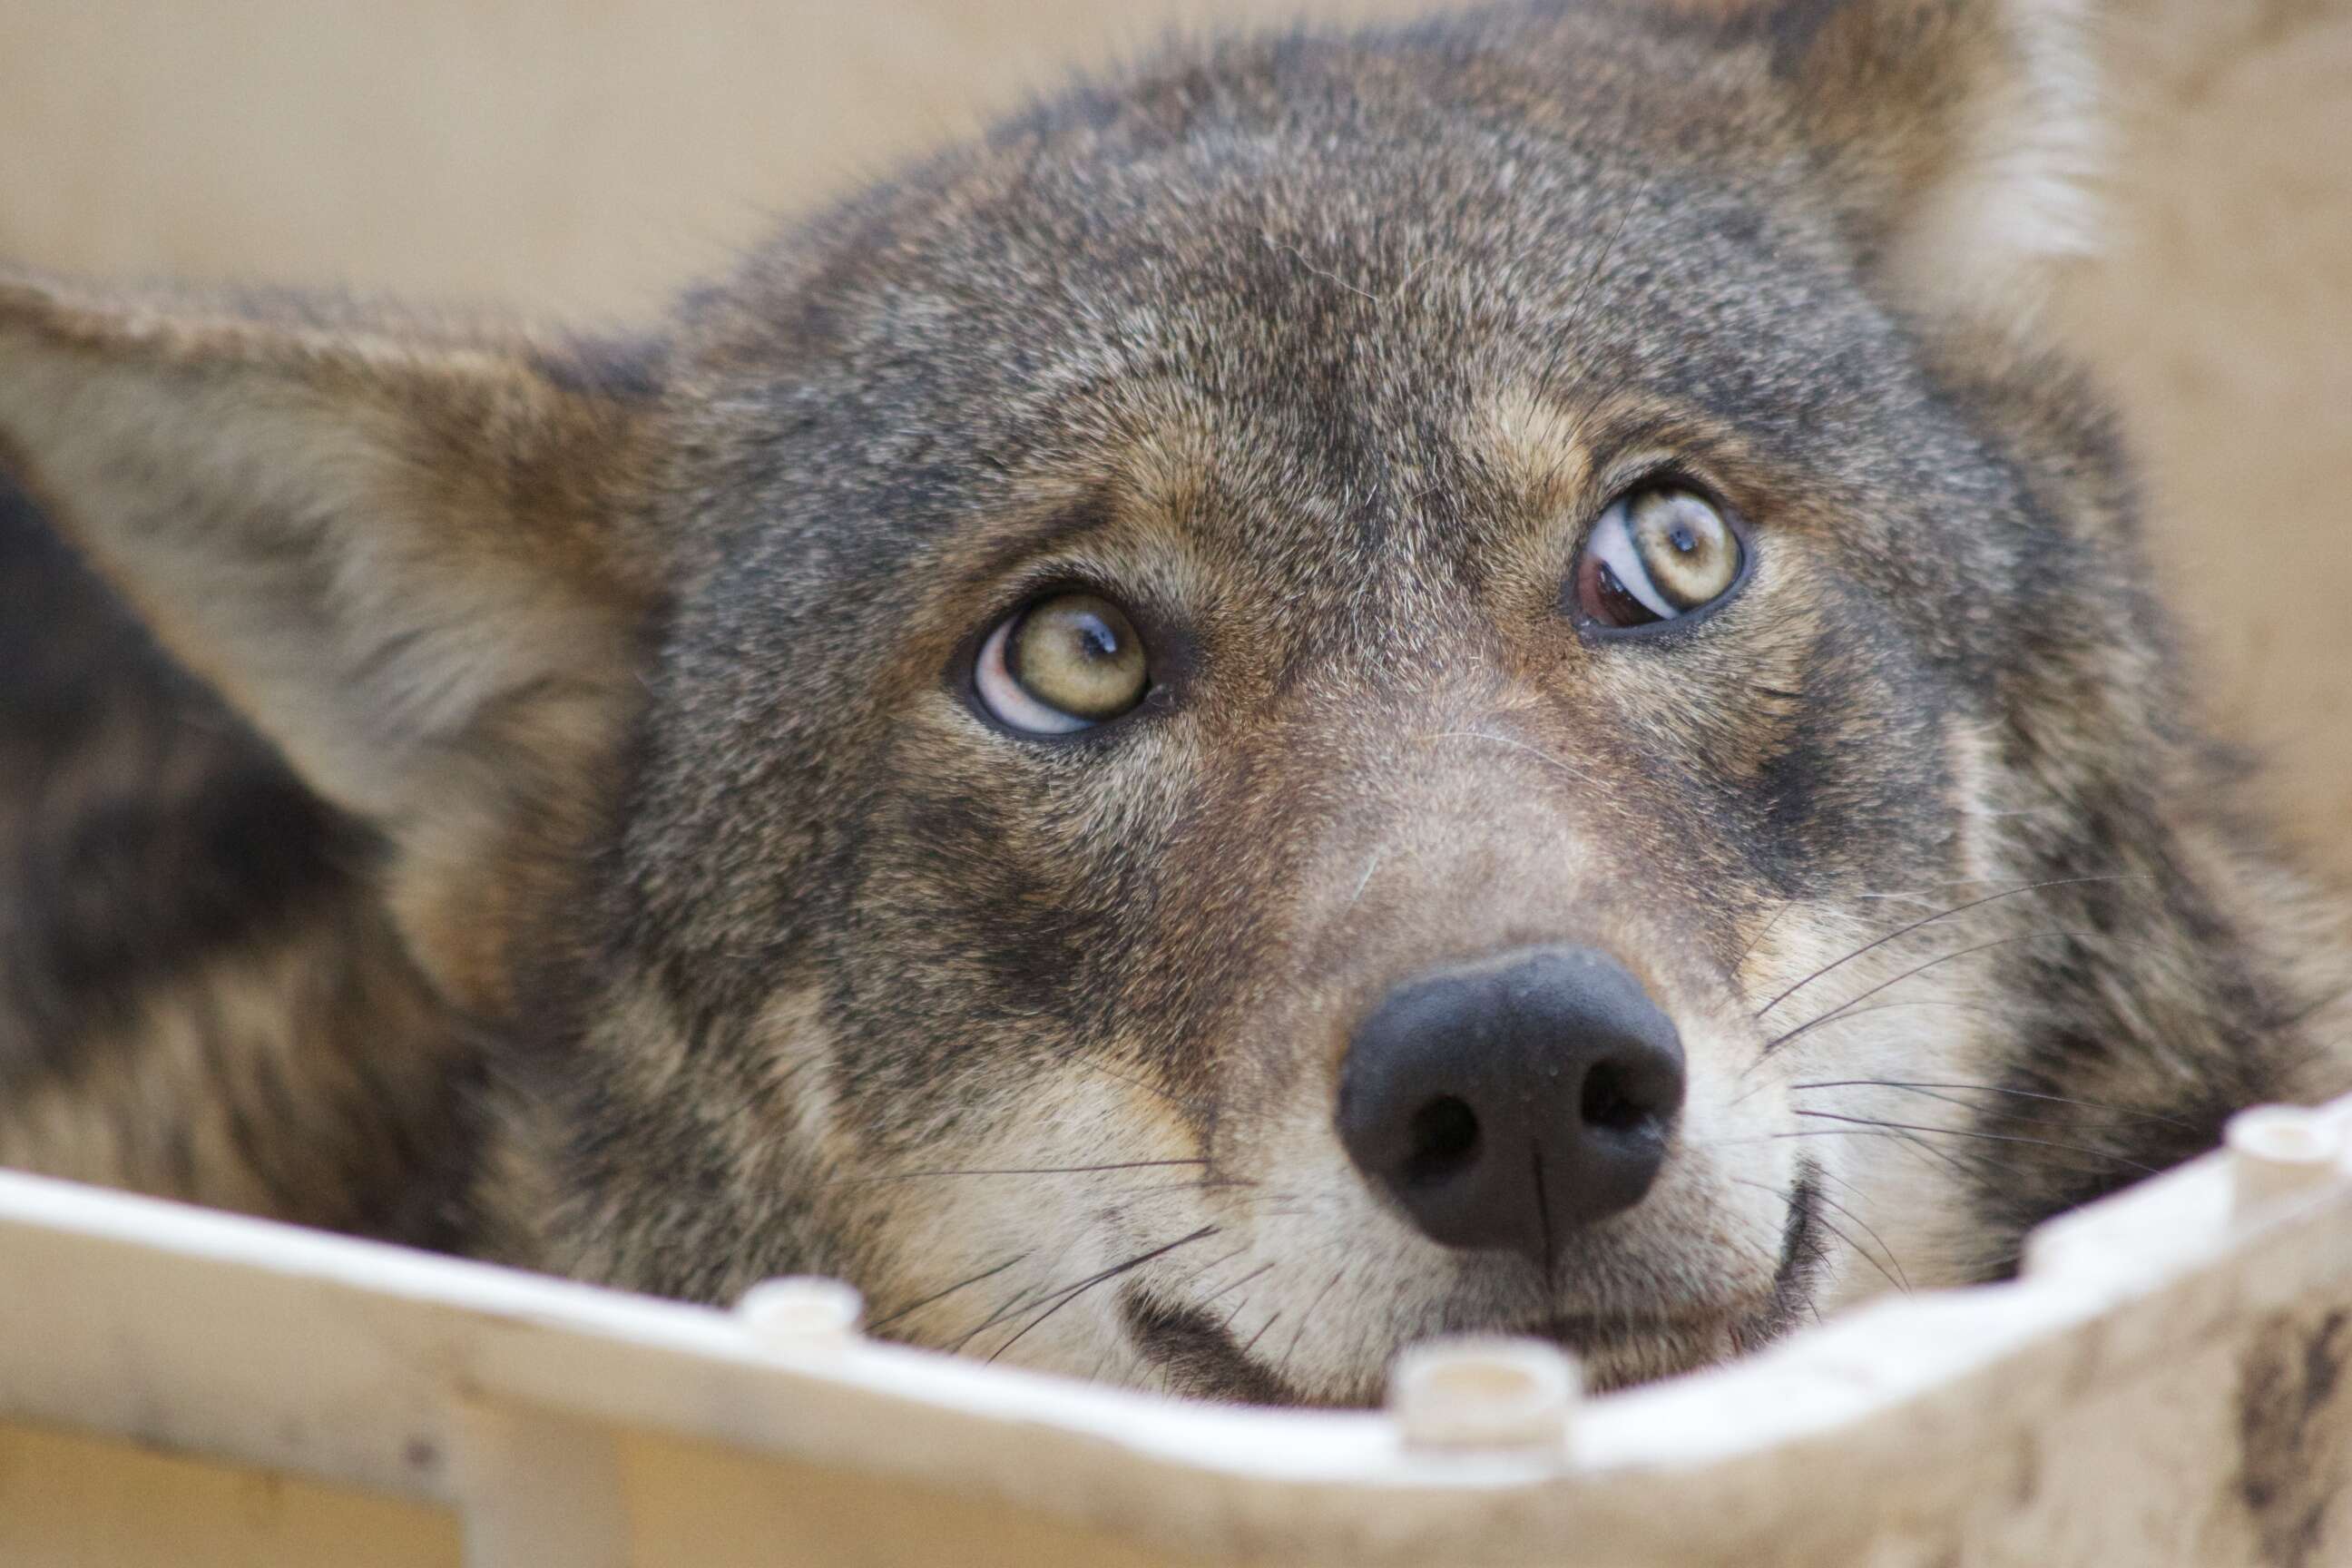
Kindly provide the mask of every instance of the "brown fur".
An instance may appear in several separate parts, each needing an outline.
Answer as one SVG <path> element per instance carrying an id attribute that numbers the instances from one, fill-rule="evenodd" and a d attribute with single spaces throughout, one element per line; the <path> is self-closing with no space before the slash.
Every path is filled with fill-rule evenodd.
<path id="1" fill-rule="evenodd" d="M 778 239 L 641 347 L 429 328 L 344 307 L 98 297 L 33 279 L 0 286 L 0 440 L 26 484 L 170 651 L 255 726 L 361 847 L 317 883 L 311 921 L 255 911 L 128 973 L 117 1017 L 67 1006 L 63 1047 L 0 1041 L 0 1157 L 703 1299 L 792 1269 L 854 1279 L 885 1331 L 921 1342 L 1233 1397 L 1363 1400 L 1398 1344 L 1443 1328 L 1552 1332 L 1612 1383 L 1702 1363 L 1872 1288 L 2000 1274 L 2032 1222 L 2200 1149 L 2235 1104 L 2337 1088 L 2341 962 L 2327 916 L 2217 805 L 2227 766 L 2188 723 L 2134 541 L 2129 476 L 2094 395 L 2031 345 L 2033 301 L 2082 229 L 2073 205 L 2090 132 L 2069 10 L 1984 0 L 1814 0 L 1646 6 L 1592 0 L 1378 34 L 1222 43 L 1087 86 Z M 1693 1085 L 1655 1190 L 1542 1267 L 1429 1243 L 1349 1168 L 1332 1132 L 1333 1087 L 1354 1026 L 1391 987 L 1444 964 L 1556 942 L 1604 949 L 1675 1016 Z M 1722 608 L 1639 643 L 1591 636 L 1561 597 L 1600 510 L 1663 462 L 1744 520 L 1754 569 Z M 1152 650 L 1154 691 L 1133 716 L 1050 744 L 1009 735 L 970 699 L 972 652 L 1004 614 L 1056 583 L 1117 596 Z M 385 1088 L 389 1122 L 439 1131 L 391 1163 L 334 1168 L 360 1063 Z M 264 1140 L 216 1131 L 252 1083 L 288 1102 Z M 310 1161 L 333 1201 L 284 1205 L 256 1172 Z M 37 847 L 71 807 L 9 818 Z M 284 975 L 345 974 L 326 1005 Z"/>

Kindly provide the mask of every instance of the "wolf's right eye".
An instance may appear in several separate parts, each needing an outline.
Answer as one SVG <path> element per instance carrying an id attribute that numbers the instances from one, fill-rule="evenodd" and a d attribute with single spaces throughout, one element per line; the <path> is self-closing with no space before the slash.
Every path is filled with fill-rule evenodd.
<path id="1" fill-rule="evenodd" d="M 1746 564 L 1740 536 L 1717 505 L 1689 488 L 1647 485 L 1617 499 L 1600 517 L 1587 540 L 1575 572 L 1575 597 L 1581 615 L 1599 627 L 1625 630 L 1673 620 L 1722 599 L 1739 584 Z"/>
<path id="2" fill-rule="evenodd" d="M 982 643 L 972 679 L 977 694 L 987 712 L 1011 729 L 1034 734 L 1068 734 L 1116 718 L 1137 707 L 1150 689 L 1150 672 L 1142 641 L 1127 615 L 1108 600 L 1085 593 L 1064 593 L 1038 600 L 1003 620 Z"/>

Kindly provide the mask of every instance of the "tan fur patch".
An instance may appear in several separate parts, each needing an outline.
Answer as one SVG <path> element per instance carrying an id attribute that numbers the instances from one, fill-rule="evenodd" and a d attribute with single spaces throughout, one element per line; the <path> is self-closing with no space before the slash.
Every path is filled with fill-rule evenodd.
<path id="1" fill-rule="evenodd" d="M 1592 459 L 1580 419 L 1556 403 L 1526 388 L 1500 391 L 1486 405 L 1484 426 L 1465 433 L 1469 449 L 1488 454 L 1518 493 L 1534 508 L 1543 512 L 1559 512 L 1580 500 L 1592 478 Z"/>
<path id="2" fill-rule="evenodd" d="M 362 1205 L 383 1198 L 404 1169 L 404 1148 L 446 1135 L 435 1109 L 467 1053 L 382 921 L 361 909 L 314 911 L 294 931 L 211 958 L 199 971 L 139 996 L 120 1038 L 85 1041 L 74 1070 L 0 1100 L 0 1164 L 331 1228 L 367 1228 L 373 1216 Z"/>

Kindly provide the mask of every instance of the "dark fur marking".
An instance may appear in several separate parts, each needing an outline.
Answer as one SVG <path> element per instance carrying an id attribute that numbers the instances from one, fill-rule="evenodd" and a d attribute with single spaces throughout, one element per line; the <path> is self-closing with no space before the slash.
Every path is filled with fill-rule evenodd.
<path id="1" fill-rule="evenodd" d="M 0 1087 L 15 1073 L 72 1071 L 77 1042 L 120 1027 L 142 986 L 198 966 L 215 952 L 284 920 L 288 910 L 336 895 L 369 861 L 370 837 L 319 803 L 239 719 L 178 668 L 49 529 L 22 494 L 0 477 L 0 820 L 8 822 L 8 858 L 0 863 Z"/>
<path id="2" fill-rule="evenodd" d="M 2252 1521 L 2268 1568 L 2311 1568 L 2327 1534 L 2330 1510 L 2342 1496 L 2343 1462 L 2347 1453 L 2346 1413 L 2334 1405 L 2352 1345 L 2352 1313 L 2338 1309 L 2314 1324 L 2280 1317 L 2271 1333 L 2258 1337 L 2240 1365 L 2238 1392 L 2239 1494 Z"/>
<path id="3" fill-rule="evenodd" d="M 1259 1405 L 1297 1404 L 1297 1395 L 1271 1371 L 1245 1354 L 1219 1315 L 1197 1305 L 1173 1305 L 1157 1298 L 1145 1289 L 1129 1285 L 1120 1289 L 1119 1312 L 1138 1351 L 1166 1375 L 1172 1390 Z"/>

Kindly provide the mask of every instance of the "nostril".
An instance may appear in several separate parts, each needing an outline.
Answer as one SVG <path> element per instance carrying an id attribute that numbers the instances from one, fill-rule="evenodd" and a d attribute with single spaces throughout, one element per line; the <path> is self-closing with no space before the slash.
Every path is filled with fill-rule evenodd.
<path id="1" fill-rule="evenodd" d="M 1580 1107 L 1581 1120 L 1586 1125 L 1621 1132 L 1631 1132 L 1651 1119 L 1653 1112 L 1635 1092 L 1626 1069 L 1616 1062 L 1603 1061 L 1591 1068 L 1582 1086 Z"/>
<path id="2" fill-rule="evenodd" d="M 1413 1114 L 1409 1126 L 1410 1149 L 1401 1173 L 1406 1186 L 1419 1188 L 1440 1183 L 1475 1163 L 1480 1146 L 1480 1130 L 1476 1114 L 1464 1100 L 1452 1095 L 1442 1095 L 1427 1102 Z"/>

